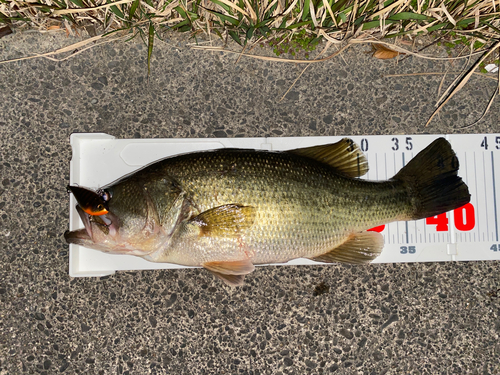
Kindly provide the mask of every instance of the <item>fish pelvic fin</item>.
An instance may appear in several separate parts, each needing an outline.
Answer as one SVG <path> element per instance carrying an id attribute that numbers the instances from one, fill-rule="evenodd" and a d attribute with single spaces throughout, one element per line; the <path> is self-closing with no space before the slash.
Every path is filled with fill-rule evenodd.
<path id="1" fill-rule="evenodd" d="M 368 171 L 368 162 L 364 154 L 356 143 L 347 137 L 337 143 L 290 150 L 285 152 L 309 158 L 329 165 L 344 175 L 350 177 L 359 177 L 365 175 Z"/>
<path id="2" fill-rule="evenodd" d="M 328 263 L 364 264 L 369 263 L 379 256 L 384 246 L 383 236 L 377 232 L 366 232 L 356 233 L 350 236 L 344 243 L 324 254 L 311 258 L 313 260 Z"/>
<path id="3" fill-rule="evenodd" d="M 245 276 L 250 273 L 254 271 L 255 267 L 249 259 L 234 261 L 221 261 L 207 262 L 203 264 L 203 267 L 211 272 L 215 276 L 220 279 L 228 285 L 232 287 L 239 286 L 243 285 L 243 281 Z"/>
<path id="4" fill-rule="evenodd" d="M 455 153 L 452 149 L 450 143 L 443 138 L 438 138 L 416 156 L 392 178 L 401 181 L 405 184 L 414 209 L 413 215 L 409 219 L 416 220 L 434 216 L 461 207 L 470 202 L 470 194 L 467 186 L 458 175 L 459 163 Z"/>

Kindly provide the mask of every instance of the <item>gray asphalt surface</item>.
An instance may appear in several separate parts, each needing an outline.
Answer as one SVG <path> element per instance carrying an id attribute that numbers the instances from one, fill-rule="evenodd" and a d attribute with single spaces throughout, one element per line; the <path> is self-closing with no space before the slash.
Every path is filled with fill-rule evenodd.
<path id="1" fill-rule="evenodd" d="M 69 278 L 68 273 L 68 248 L 62 235 L 68 227 L 68 198 L 65 187 L 69 183 L 70 134 L 74 132 L 105 132 L 120 138 L 179 137 L 291 136 L 499 132 L 500 101 L 496 101 L 483 121 L 472 128 L 460 129 L 478 119 L 497 83 L 486 78 L 474 76 L 466 87 L 454 97 L 428 128 L 423 127 L 433 110 L 442 76 L 382 77 L 386 74 L 455 71 L 462 66 L 410 57 L 401 62 L 375 60 L 365 53 L 367 46 L 350 49 L 341 56 L 309 68 L 281 103 L 280 99 L 305 66 L 243 59 L 236 65 L 236 56 L 190 50 L 181 39 L 156 44 L 148 84 L 145 47 L 141 44 L 117 42 L 89 49 L 63 62 L 35 59 L 0 65 L 0 374 L 305 374 L 500 374 L 500 298 L 493 293 L 500 285 L 500 262 L 477 262 L 373 265 L 356 267 L 342 265 L 260 268 L 246 279 L 246 286 L 231 290 L 203 270 L 121 272 L 107 278 Z M 75 42 L 60 35 L 29 33 L 0 38 L 0 61 L 42 52 Z M 447 77 L 443 89 L 452 81 Z"/>

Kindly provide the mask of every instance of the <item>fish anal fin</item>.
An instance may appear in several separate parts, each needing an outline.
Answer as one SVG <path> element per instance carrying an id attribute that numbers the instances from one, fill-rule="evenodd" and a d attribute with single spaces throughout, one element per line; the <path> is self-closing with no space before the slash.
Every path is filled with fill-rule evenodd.
<path id="1" fill-rule="evenodd" d="M 211 271 L 231 275 L 245 275 L 254 271 L 255 267 L 252 262 L 248 258 L 243 260 L 231 261 L 219 261 L 207 262 L 203 264 L 203 267 Z"/>
<path id="2" fill-rule="evenodd" d="M 381 252 L 384 246 L 383 236 L 377 232 L 362 232 L 360 233 L 356 233 L 350 236 L 349 239 L 339 246 L 324 254 L 311 258 L 312 260 L 329 263 L 367 264 L 374 260 Z"/>
<path id="3" fill-rule="evenodd" d="M 238 237 L 242 235 L 245 230 L 252 226 L 255 220 L 256 210 L 254 207 L 235 204 L 229 204 L 210 209 L 203 212 L 190 220 L 190 224 L 199 227 L 199 236 L 228 237 Z"/>
<path id="4" fill-rule="evenodd" d="M 207 262 L 203 264 L 203 267 L 213 273 L 216 277 L 220 279 L 228 285 L 233 287 L 243 285 L 243 281 L 245 276 L 253 271 L 255 267 L 249 259 L 233 261 L 221 261 Z"/>
<path id="5" fill-rule="evenodd" d="M 229 275 L 216 272 L 210 272 L 216 277 L 222 281 L 227 285 L 231 287 L 243 286 L 244 282 L 245 275 Z"/>
<path id="6" fill-rule="evenodd" d="M 296 149 L 287 151 L 286 152 L 305 157 L 327 164 L 334 168 L 341 173 L 349 177 L 359 177 L 365 175 L 368 171 L 368 162 L 365 156 L 357 144 L 352 140 L 348 138 L 345 138 L 338 142 L 333 144 L 322 145 Z"/>

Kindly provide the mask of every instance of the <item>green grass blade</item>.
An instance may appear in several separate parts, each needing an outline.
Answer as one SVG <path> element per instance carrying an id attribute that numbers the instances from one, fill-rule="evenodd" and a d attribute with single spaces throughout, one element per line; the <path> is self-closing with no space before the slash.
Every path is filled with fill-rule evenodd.
<path id="1" fill-rule="evenodd" d="M 225 10 L 230 14 L 232 14 L 231 9 L 229 6 L 217 0 L 209 0 L 223 8 Z"/>
<path id="2" fill-rule="evenodd" d="M 243 44 L 240 39 L 238 34 L 234 31 L 232 30 L 228 31 L 228 32 L 232 39 L 241 46 L 243 46 Z"/>
<path id="3" fill-rule="evenodd" d="M 285 17 L 284 16 L 282 22 L 278 28 L 279 29 L 286 29 L 286 26 L 287 18 Z"/>
<path id="4" fill-rule="evenodd" d="M 459 27 L 467 27 L 469 25 L 474 23 L 475 22 L 475 18 L 466 18 L 468 19 L 463 19 L 457 22 L 456 26 Z"/>
<path id="5" fill-rule="evenodd" d="M 196 1 L 193 5 L 193 12 L 197 13 L 198 15 L 199 10 L 199 6 L 201 2 L 201 0 L 196 0 Z"/>
<path id="6" fill-rule="evenodd" d="M 253 27 L 251 27 L 247 30 L 246 35 L 246 40 L 250 40 L 252 38 L 255 28 Z"/>
<path id="7" fill-rule="evenodd" d="M 223 14 L 215 11 L 209 10 L 207 8 L 207 11 L 219 17 L 223 23 L 226 21 L 235 26 L 238 26 L 240 22 L 240 21 L 234 18 Z"/>
<path id="8" fill-rule="evenodd" d="M 429 32 L 436 31 L 436 30 L 445 29 L 446 27 L 450 25 L 450 23 L 446 22 L 448 23 L 442 23 L 434 25 L 426 29 L 428 33 Z"/>
<path id="9" fill-rule="evenodd" d="M 134 1 L 131 6 L 129 12 L 129 20 L 132 20 L 139 5 L 140 1 L 141 0 L 134 0 Z"/>
<path id="10" fill-rule="evenodd" d="M 357 18 L 354 22 L 355 27 L 359 27 L 361 25 L 365 18 L 365 15 L 361 15 L 363 16 Z"/>
<path id="11" fill-rule="evenodd" d="M 174 9 L 182 18 L 187 19 L 187 15 L 183 8 L 180 6 L 175 7 Z"/>
<path id="12" fill-rule="evenodd" d="M 306 21 L 308 16 L 309 16 L 310 10 L 310 4 L 311 0 L 305 0 L 304 2 L 304 6 L 302 16 L 302 21 Z"/>
<path id="13" fill-rule="evenodd" d="M 347 0 L 339 0 L 338 2 L 334 3 L 332 7 L 331 7 L 334 14 L 335 16 L 335 13 L 344 7 L 344 5 L 349 1 Z"/>
<path id="14" fill-rule="evenodd" d="M 260 22 L 255 25 L 255 29 L 262 28 L 260 27 L 267 26 L 270 22 L 271 24 L 273 20 L 271 19 L 266 19 Z"/>
<path id="15" fill-rule="evenodd" d="M 433 19 L 432 18 L 425 15 L 411 12 L 401 12 L 392 15 L 387 19 L 394 20 L 427 20 L 432 21 Z"/>
<path id="16" fill-rule="evenodd" d="M 149 81 L 150 69 L 150 65 L 153 48 L 154 38 L 155 30 L 153 22 L 150 22 L 149 27 L 148 47 L 148 57 L 147 61 L 148 69 L 148 79 Z"/>
<path id="17" fill-rule="evenodd" d="M 73 3 L 78 6 L 82 8 L 86 8 L 87 7 L 83 2 L 82 0 L 69 0 Z"/>
<path id="18" fill-rule="evenodd" d="M 63 2 L 57 0 L 53 0 L 55 4 L 56 3 L 59 7 L 60 9 L 64 9 L 67 8 L 67 5 Z"/>
<path id="19" fill-rule="evenodd" d="M 370 21 L 363 24 L 362 29 L 363 30 L 367 30 L 381 26 L 380 25 L 380 21 L 378 20 L 376 21 Z M 384 23 L 384 25 L 388 25 L 390 24 L 397 23 L 397 21 L 393 21 L 388 19 Z"/>
<path id="20" fill-rule="evenodd" d="M 308 21 L 301 22 L 294 24 L 293 24 L 287 27 L 287 29 L 291 30 L 307 25 L 311 25 L 313 24 L 312 20 L 310 20 Z"/>
<path id="21" fill-rule="evenodd" d="M 117 6 L 113 5 L 114 6 L 110 6 L 110 11 L 114 13 L 115 15 L 121 19 L 124 19 L 124 16 L 122 12 Z M 108 1 L 107 3 L 109 4 L 113 2 Z"/>

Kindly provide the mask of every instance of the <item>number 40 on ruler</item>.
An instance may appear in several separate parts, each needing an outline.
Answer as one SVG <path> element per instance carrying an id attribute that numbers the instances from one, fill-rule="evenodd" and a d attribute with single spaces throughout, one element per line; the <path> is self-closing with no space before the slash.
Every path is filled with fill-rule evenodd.
<path id="1" fill-rule="evenodd" d="M 471 203 L 467 203 L 467 204 L 453 211 L 454 219 L 454 224 L 456 229 L 462 231 L 468 231 L 472 230 L 475 226 L 475 212 L 474 207 Z M 427 218 L 426 219 L 426 225 L 436 225 L 436 231 L 440 232 L 444 232 L 449 230 L 449 220 L 446 213 L 442 213 L 442 214 Z M 385 225 L 380 225 L 369 230 L 372 231 L 381 232 L 385 229 Z M 498 249 L 500 252 L 500 245 Z"/>

